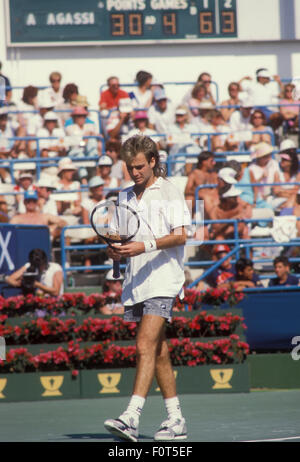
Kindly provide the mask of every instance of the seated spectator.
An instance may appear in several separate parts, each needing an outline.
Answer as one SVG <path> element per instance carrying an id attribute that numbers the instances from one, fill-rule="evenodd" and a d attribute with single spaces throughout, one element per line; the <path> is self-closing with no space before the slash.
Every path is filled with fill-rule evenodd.
<path id="1" fill-rule="evenodd" d="M 284 256 L 279 256 L 274 259 L 273 264 L 275 272 L 277 277 L 270 279 L 268 286 L 270 287 L 279 286 L 294 286 L 299 285 L 299 279 L 295 276 L 290 273 L 290 264 L 288 258 Z"/>
<path id="2" fill-rule="evenodd" d="M 110 298 L 116 298 L 118 295 L 120 298 L 122 291 L 122 282 L 125 278 L 121 275 L 117 280 L 113 276 L 113 270 L 109 270 L 105 277 L 102 290 L 103 295 L 107 295 L 109 299 Z M 119 302 L 115 302 L 111 301 L 100 309 L 101 314 L 109 315 L 122 314 L 124 313 L 124 309 L 123 305 Z"/>
<path id="3" fill-rule="evenodd" d="M 293 210 L 293 215 L 297 217 L 298 219 L 300 216 L 300 189 L 299 187 L 298 192 L 296 198 L 296 202 L 295 206 Z M 300 220 L 297 220 L 296 224 L 297 230 L 297 236 L 300 237 Z"/>
<path id="4" fill-rule="evenodd" d="M 38 99 L 37 94 L 38 96 L 38 88 L 30 85 L 24 88 L 22 98 L 20 102 L 18 103 L 17 108 L 19 112 L 20 110 L 19 117 L 19 123 L 27 129 L 30 120 L 33 116 L 35 112 L 39 110 Z"/>
<path id="5" fill-rule="evenodd" d="M 33 191 L 37 190 L 34 184 L 34 179 L 32 173 L 29 171 L 25 171 L 20 173 L 17 180 L 17 184 L 14 187 L 14 192 L 18 194 L 16 194 L 17 209 L 17 213 L 24 213 L 25 211 L 24 198 L 24 193 L 27 191 Z"/>
<path id="6" fill-rule="evenodd" d="M 258 275 L 254 272 L 252 260 L 245 258 L 241 258 L 236 261 L 235 268 L 235 275 L 227 281 L 232 284 L 236 291 L 240 291 L 246 288 L 262 287 L 262 284 Z"/>
<path id="7" fill-rule="evenodd" d="M 112 167 L 111 172 L 112 177 L 118 178 L 118 186 L 119 186 L 132 180 L 131 179 L 127 169 L 126 164 L 120 157 L 121 143 L 117 140 L 108 140 L 105 146 L 106 154 L 112 159 L 113 163 Z"/>
<path id="8" fill-rule="evenodd" d="M 70 116 L 70 114 L 76 104 L 76 100 L 79 94 L 79 91 L 78 86 L 73 83 L 69 83 L 64 87 L 62 97 L 63 95 L 63 103 L 57 105 L 56 110 L 60 112 L 58 112 L 61 123 L 61 126 L 64 126 L 65 122 Z"/>
<path id="9" fill-rule="evenodd" d="M 192 201 L 193 207 L 193 211 L 195 208 L 195 192 L 197 187 L 201 185 L 210 184 L 217 184 L 217 173 L 215 172 L 215 168 L 216 162 L 215 162 L 213 153 L 209 151 L 204 151 L 198 155 L 198 162 L 195 169 L 188 175 L 188 177 L 185 189 L 185 196 L 186 200 Z M 209 188 L 201 188 L 199 191 L 198 198 L 204 201 L 204 206 L 206 210 L 211 207 L 212 202 L 216 200 L 216 194 L 215 189 Z M 207 200 L 210 204 L 208 206 Z M 212 197 L 212 200 L 209 199 Z"/>
<path id="10" fill-rule="evenodd" d="M 64 103 L 63 92 L 61 85 L 62 76 L 60 72 L 54 71 L 49 75 L 50 87 L 47 88 L 39 92 L 39 96 L 42 96 L 47 95 L 52 101 L 54 107 L 56 107 Z"/>
<path id="11" fill-rule="evenodd" d="M 8 207 L 8 205 L 4 195 L 0 195 L 0 223 L 9 223 L 10 219 Z"/>
<path id="12" fill-rule="evenodd" d="M 253 104 L 251 100 L 244 98 L 240 102 L 240 110 L 235 110 L 230 117 L 229 122 L 230 130 L 232 130 L 231 135 L 227 138 L 228 149 L 234 151 L 234 150 L 249 149 L 252 143 L 252 130 L 253 126 L 251 123 L 251 113 L 253 108 Z"/>
<path id="13" fill-rule="evenodd" d="M 240 200 L 253 206 L 252 211 L 252 219 L 263 219 L 263 221 L 257 221 L 260 228 L 268 227 L 268 222 L 264 221 L 264 219 L 274 218 L 274 215 L 272 205 L 268 203 L 259 196 L 258 196 L 254 205 L 254 192 L 251 183 L 249 167 L 249 163 L 251 162 L 251 155 L 247 155 L 242 157 L 238 155 L 239 162 L 233 159 L 227 162 L 225 166 L 232 168 L 236 172 L 235 179 L 237 180 L 236 187 L 241 189 Z"/>
<path id="14" fill-rule="evenodd" d="M 57 157 L 66 155 L 66 150 L 64 138 L 65 138 L 65 133 L 63 129 L 58 127 L 58 117 L 54 111 L 50 111 L 45 114 L 43 127 L 39 128 L 36 135 L 39 138 L 55 137 L 57 139 L 43 139 L 39 140 L 39 148 L 41 157 Z"/>
<path id="15" fill-rule="evenodd" d="M 273 198 L 270 195 L 271 190 L 270 186 L 263 186 L 264 182 L 265 183 L 273 183 L 274 181 L 275 172 L 279 172 L 279 166 L 278 162 L 274 159 L 272 159 L 273 147 L 267 143 L 262 142 L 256 145 L 252 155 L 254 162 L 249 167 L 251 183 L 261 183 L 262 186 L 253 186 L 254 196 L 254 200 L 253 205 L 256 206 L 258 200 L 263 200 L 267 201 L 271 204 Z"/>
<path id="16" fill-rule="evenodd" d="M 89 181 L 89 197 L 84 199 L 82 202 L 82 209 L 81 218 L 82 224 L 90 226 L 90 217 L 92 212 L 96 205 L 100 204 L 101 202 L 105 200 L 104 189 L 104 180 L 98 176 L 93 176 Z M 84 244 L 87 245 L 97 242 L 99 242 L 99 238 L 92 229 L 84 229 L 84 235 L 87 237 L 84 240 Z M 87 256 L 85 259 L 85 266 L 91 266 L 91 258 Z"/>
<path id="17" fill-rule="evenodd" d="M 201 103 L 205 101 L 210 101 L 214 105 L 213 100 L 209 94 L 208 93 L 206 87 L 203 83 L 196 83 L 192 90 L 191 95 L 191 97 L 188 102 L 188 105 L 193 115 L 196 116 L 198 115 L 198 111 L 200 104 Z"/>
<path id="18" fill-rule="evenodd" d="M 204 101 L 199 104 L 199 112 L 198 116 L 194 116 L 191 120 L 192 125 L 194 125 L 197 129 L 197 133 L 203 136 L 199 136 L 199 144 L 201 148 L 209 150 L 211 149 L 211 138 L 204 134 L 212 132 L 212 127 L 210 121 L 210 116 L 213 109 L 212 103 L 208 101 Z"/>
<path id="19" fill-rule="evenodd" d="M 252 207 L 248 204 L 240 200 L 239 195 L 241 194 L 241 190 L 237 189 L 234 185 L 229 185 L 219 190 L 219 201 L 208 213 L 211 220 L 243 219 L 252 218 Z M 211 225 L 210 239 L 215 240 L 213 239 L 225 240 L 234 238 L 234 230 L 235 228 L 233 223 L 216 223 Z M 248 225 L 244 222 L 240 222 L 237 226 L 238 234 L 241 239 L 249 239 Z"/>
<path id="20" fill-rule="evenodd" d="M 57 175 L 59 179 L 56 181 L 55 185 L 58 191 L 62 190 L 65 191 L 76 191 L 69 194 L 63 193 L 61 195 L 61 200 L 57 201 L 57 209 L 59 215 L 81 216 L 81 203 L 82 201 L 80 192 L 75 190 L 80 190 L 80 182 L 75 180 L 74 182 L 74 176 L 77 172 L 77 168 L 74 164 L 70 158 L 64 158 L 59 161 L 58 166 L 58 170 Z"/>
<path id="21" fill-rule="evenodd" d="M 133 105 L 130 98 L 122 98 L 119 102 L 119 106 L 118 111 L 113 111 L 107 121 L 105 125 L 104 130 L 107 134 L 108 138 L 121 140 L 122 137 L 128 135 L 129 131 L 134 128 L 133 118 L 134 114 L 133 109 Z"/>
<path id="22" fill-rule="evenodd" d="M 97 170 L 97 174 L 101 177 L 104 182 L 104 187 L 107 188 L 118 188 L 119 185 L 118 178 L 113 176 L 112 177 L 112 173 L 113 161 L 111 157 L 107 155 L 103 155 L 99 158 Z"/>
<path id="23" fill-rule="evenodd" d="M 25 271 L 36 271 L 37 275 L 32 288 L 26 289 L 25 293 L 33 293 L 37 295 L 61 296 L 64 292 L 63 281 L 63 271 L 61 266 L 57 263 L 49 262 L 46 253 L 41 249 L 37 248 L 30 251 L 28 258 L 28 262 L 16 271 L 5 278 L 6 283 L 14 287 L 24 287 L 23 279 Z"/>
<path id="24" fill-rule="evenodd" d="M 255 145 L 261 142 L 265 142 L 271 144 L 272 138 L 272 132 L 271 128 L 267 126 L 266 118 L 264 114 L 261 110 L 255 109 L 252 114 L 251 113 L 250 122 L 252 126 L 252 137 L 251 141 L 247 142 L 246 145 L 248 148 L 253 145 Z"/>
<path id="25" fill-rule="evenodd" d="M 0 60 L 0 78 L 1 76 L 4 80 L 5 86 L 5 100 L 6 104 L 7 102 L 8 104 L 11 99 L 12 95 L 12 90 L 11 83 L 8 77 L 4 75 L 3 76 L 2 69 L 2 63 Z"/>
<path id="26" fill-rule="evenodd" d="M 38 211 L 38 195 L 37 191 L 26 191 L 24 194 L 25 213 L 18 214 L 13 217 L 10 221 L 11 224 L 43 225 L 49 227 L 52 225 L 56 225 L 50 228 L 51 239 L 57 238 L 60 234 L 61 228 L 67 225 L 66 221 L 57 216 L 46 213 L 42 213 Z"/>
<path id="27" fill-rule="evenodd" d="M 98 157 L 102 151 L 102 142 L 96 138 L 97 134 L 95 123 L 86 123 L 88 112 L 84 107 L 76 106 L 71 113 L 74 123 L 66 127 L 65 130 L 67 137 L 66 142 L 70 149 L 69 150 L 68 155 L 73 158 L 80 157 Z M 82 183 L 87 183 L 88 172 L 85 168 L 81 167 L 78 173 Z"/>
<path id="28" fill-rule="evenodd" d="M 53 111 L 54 107 L 53 101 L 51 99 L 49 95 L 45 94 L 44 94 L 42 98 L 39 99 L 39 112 L 33 115 L 32 116 L 29 121 L 28 124 L 27 128 L 27 132 L 29 136 L 36 136 L 38 130 L 43 127 L 44 123 L 44 118 L 45 114 L 49 111 Z"/>
<path id="29" fill-rule="evenodd" d="M 35 185 L 37 189 L 38 195 L 38 208 L 41 213 L 47 213 L 53 215 L 58 215 L 57 204 L 55 200 L 50 196 L 56 189 L 53 178 L 50 176 L 42 175 Z"/>
<path id="30" fill-rule="evenodd" d="M 273 75 L 273 81 L 271 81 L 271 73 L 266 69 L 260 69 L 256 74 L 256 82 L 253 82 L 251 77 L 247 76 L 243 77 L 239 82 L 242 91 L 245 91 L 252 100 L 255 107 L 260 109 L 264 114 L 266 118 L 266 122 L 271 126 L 274 131 L 282 124 L 283 119 L 277 108 L 274 108 L 274 104 L 278 103 L 280 93 L 283 89 L 283 85 L 278 75 Z"/>
<path id="31" fill-rule="evenodd" d="M 135 80 L 138 86 L 129 94 L 135 108 L 140 109 L 145 109 L 150 107 L 152 103 L 153 98 L 153 94 L 151 88 L 152 79 L 153 75 L 148 72 L 144 71 L 139 71 L 136 75 Z"/>
<path id="32" fill-rule="evenodd" d="M 280 150 L 279 154 L 281 159 L 279 165 L 279 170 L 275 172 L 274 177 L 274 183 L 291 183 L 300 182 L 299 163 L 296 148 L 290 147 L 295 144 L 289 140 L 284 140 L 280 146 Z M 272 188 L 272 192 L 275 197 L 285 199 L 278 207 L 281 209 L 293 209 L 296 204 L 296 197 L 299 189 L 298 185 L 283 184 L 282 186 L 275 186 Z"/>
<path id="33" fill-rule="evenodd" d="M 209 274 L 204 280 L 212 287 L 223 287 L 229 279 L 235 277 L 235 269 L 231 262 L 231 257 L 228 257 L 225 261 Z M 215 262 L 223 258 L 230 252 L 230 248 L 226 245 L 222 244 L 219 244 L 213 247 L 213 261 Z"/>
<path id="34" fill-rule="evenodd" d="M 161 134 L 165 134 L 169 132 L 171 127 L 175 122 L 175 110 L 173 105 L 166 95 L 165 90 L 159 89 L 154 92 L 154 104 L 149 108 L 148 112 L 149 124 L 149 128 L 155 129 L 157 133 Z M 165 146 L 164 145 L 160 137 L 160 142 L 161 146 Z"/>
<path id="35" fill-rule="evenodd" d="M 211 132 L 215 132 L 219 134 L 211 137 L 211 148 L 213 152 L 218 152 L 227 151 L 228 149 L 227 141 L 229 137 L 230 131 L 230 126 L 225 121 L 223 117 L 221 112 L 217 110 L 212 110 L 209 115 L 209 119 L 211 126 Z"/>
<path id="36" fill-rule="evenodd" d="M 167 144 L 170 155 L 174 155 L 178 153 L 184 153 L 199 154 L 200 150 L 199 146 L 197 142 L 192 136 L 193 133 L 197 134 L 198 130 L 196 126 L 189 122 L 189 117 L 187 108 L 184 106 L 177 106 L 175 113 L 175 124 L 171 125 L 169 129 L 170 130 L 167 135 Z M 173 164 L 172 169 L 172 175 L 184 173 L 184 166 L 186 160 L 186 156 L 183 156 L 176 159 L 180 165 Z M 182 165 L 182 160 L 184 164 Z"/>
<path id="37" fill-rule="evenodd" d="M 79 107 L 85 108 L 84 109 L 88 112 L 89 105 L 90 106 L 86 96 L 82 95 L 77 95 L 76 99 L 73 102 L 73 107 L 72 112 L 74 108 Z M 75 123 L 71 112 L 66 120 L 64 124 L 64 128 Z M 85 122 L 87 124 L 93 124 L 93 126 L 95 126 L 95 122 L 90 118 L 88 113 L 86 117 Z"/>
<path id="38" fill-rule="evenodd" d="M 18 158 L 20 154 L 25 152 L 26 145 L 24 140 L 15 140 L 10 138 L 18 137 L 22 137 L 26 136 L 26 132 L 25 128 L 21 126 L 17 123 L 12 122 L 8 120 L 8 111 L 6 107 L 2 107 L 0 110 L 0 158 L 4 159 L 11 158 Z M 4 175 L 6 176 L 10 174 Z"/>
<path id="39" fill-rule="evenodd" d="M 228 90 L 229 98 L 221 103 L 221 106 L 238 106 L 241 104 L 241 100 L 239 97 L 240 87 L 238 82 L 231 82 L 228 86 Z M 230 107 L 221 107 L 220 110 L 222 114 L 223 118 L 225 122 L 229 122 L 231 117 L 232 116 L 234 112 L 238 112 L 240 108 Z"/>
<path id="40" fill-rule="evenodd" d="M 149 127 L 149 122 L 148 115 L 146 111 L 136 111 L 133 119 L 135 128 L 129 131 L 128 135 L 124 135 L 122 138 L 122 142 L 127 141 L 125 140 L 129 138 L 136 135 L 140 135 L 150 137 L 153 141 L 159 145 L 159 137 L 155 136 L 157 132 Z"/>
<path id="41" fill-rule="evenodd" d="M 213 92 L 211 86 L 212 81 L 211 76 L 212 75 L 207 72 L 202 72 L 198 77 L 197 81 L 196 83 L 205 85 L 206 91 L 205 101 L 210 101 L 213 106 L 216 105 L 216 100 L 213 94 Z M 194 87 L 192 87 L 192 88 L 188 90 L 183 99 L 182 102 L 183 105 L 188 105 L 189 99 L 190 101 L 192 91 Z"/>
<path id="42" fill-rule="evenodd" d="M 120 85 L 118 77 L 112 76 L 107 79 L 107 83 L 108 89 L 102 92 L 101 93 L 99 103 L 99 107 L 100 111 L 104 110 L 108 110 L 118 108 L 120 99 L 129 97 L 128 93 L 120 88 Z"/>
<path id="43" fill-rule="evenodd" d="M 299 126 L 299 119 L 300 101 L 295 100 L 293 96 L 293 92 L 296 86 L 291 83 L 284 85 L 283 98 L 279 101 L 281 105 L 285 105 L 280 107 L 280 113 L 282 116 L 284 121 L 283 124 L 285 131 L 297 130 Z"/>

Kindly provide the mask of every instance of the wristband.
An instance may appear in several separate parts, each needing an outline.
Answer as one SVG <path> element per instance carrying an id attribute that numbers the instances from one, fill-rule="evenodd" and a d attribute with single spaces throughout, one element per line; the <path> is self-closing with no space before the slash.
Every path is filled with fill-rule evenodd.
<path id="1" fill-rule="evenodd" d="M 149 240 L 144 242 L 145 249 L 145 253 L 147 253 L 157 250 L 157 248 L 156 241 L 154 240 Z"/>

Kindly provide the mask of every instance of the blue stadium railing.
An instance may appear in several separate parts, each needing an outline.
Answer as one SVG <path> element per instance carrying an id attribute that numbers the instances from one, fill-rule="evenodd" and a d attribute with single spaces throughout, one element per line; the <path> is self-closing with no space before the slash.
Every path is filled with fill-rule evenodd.
<path id="1" fill-rule="evenodd" d="M 192 283 L 191 288 L 195 285 L 230 256 L 235 255 L 238 260 L 241 250 L 246 250 L 246 257 L 250 259 L 250 249 L 264 247 L 279 247 L 283 246 L 287 247 L 300 246 L 300 238 L 292 239 L 288 242 L 283 243 L 274 241 L 272 238 L 261 238 L 243 239 L 239 238 L 238 229 L 238 224 L 242 222 L 247 223 L 257 222 L 257 219 L 228 219 L 226 220 L 204 220 L 201 224 L 227 223 L 234 225 L 234 235 L 233 239 L 198 241 L 190 238 L 185 245 L 197 247 L 203 245 L 207 245 L 226 244 L 234 247 L 227 256 L 217 262 L 213 260 L 201 261 L 189 261 L 185 262 L 185 266 L 190 267 L 196 267 L 201 268 L 210 266 L 208 272 L 203 275 Z M 65 234 L 68 229 L 78 229 L 87 228 L 91 229 L 91 226 L 85 225 L 78 225 L 76 226 L 67 226 L 62 229 L 61 242 L 61 257 L 65 280 L 67 284 L 67 273 L 80 271 L 91 270 L 100 271 L 112 268 L 112 264 L 105 264 L 85 266 L 81 265 L 71 266 L 67 259 L 66 252 L 75 250 L 79 251 L 90 250 L 97 250 L 104 249 L 108 246 L 104 244 L 97 244 L 89 245 L 85 244 L 65 245 Z M 274 261 L 270 258 L 257 258 L 253 257 L 252 260 L 255 263 L 270 263 Z M 289 258 L 291 263 L 300 262 L 300 257 Z M 272 219 L 258 219 L 267 223 L 272 221 Z M 122 270 L 126 265 L 121 265 Z M 298 216 L 296 220 L 300 220 Z"/>
<path id="2" fill-rule="evenodd" d="M 13 141 L 36 141 L 36 156 L 23 159 L 0 159 L 0 168 L 3 163 L 7 169 L 7 164 L 9 164 L 9 168 L 13 183 L 15 182 L 14 173 L 14 165 L 28 163 L 36 163 L 36 171 L 37 179 L 39 179 L 42 167 L 57 166 L 57 163 L 64 157 L 41 157 L 41 151 L 40 147 L 39 142 L 43 140 L 55 140 L 60 138 L 58 137 L 42 137 L 26 136 L 22 137 L 9 137 L 6 139 Z M 80 156 L 82 157 L 68 155 L 69 158 L 73 160 L 73 162 L 94 161 L 95 163 L 99 160 L 99 156 Z M 102 155 L 105 151 L 104 138 L 100 135 L 91 135 L 89 136 L 83 136 L 83 139 L 96 139 L 102 142 Z"/>

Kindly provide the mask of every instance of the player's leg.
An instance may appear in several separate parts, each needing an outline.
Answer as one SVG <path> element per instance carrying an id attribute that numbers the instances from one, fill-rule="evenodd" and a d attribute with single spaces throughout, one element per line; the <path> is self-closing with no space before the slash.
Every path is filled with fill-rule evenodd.
<path id="1" fill-rule="evenodd" d="M 176 391 L 176 381 L 170 358 L 165 333 L 163 330 L 156 359 L 156 366 L 155 371 L 156 379 L 162 393 L 168 417 L 167 419 L 163 421 L 159 429 L 155 434 L 154 439 L 164 441 L 181 440 L 186 439 L 187 435 L 186 424 L 185 420 L 182 415 L 180 403 Z"/>
<path id="2" fill-rule="evenodd" d="M 104 422 L 105 428 L 115 435 L 122 439 L 132 441 L 137 441 L 138 435 L 139 418 L 143 408 L 145 400 L 154 378 L 156 355 L 162 335 L 165 319 L 156 315 L 144 315 L 138 327 L 136 345 L 137 366 L 133 392 L 127 409 L 120 415 L 118 419 L 109 419 Z"/>

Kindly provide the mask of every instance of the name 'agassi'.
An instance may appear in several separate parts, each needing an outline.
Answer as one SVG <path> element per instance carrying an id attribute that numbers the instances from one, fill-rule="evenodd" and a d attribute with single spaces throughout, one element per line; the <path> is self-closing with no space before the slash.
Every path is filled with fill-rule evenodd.
<path id="1" fill-rule="evenodd" d="M 114 10 L 119 11 L 142 10 L 146 9 L 146 0 L 107 0 L 106 7 L 107 10 L 110 11 Z M 154 10 L 159 10 L 176 9 L 176 10 L 188 8 L 188 0 L 150 0 L 150 7 Z"/>

